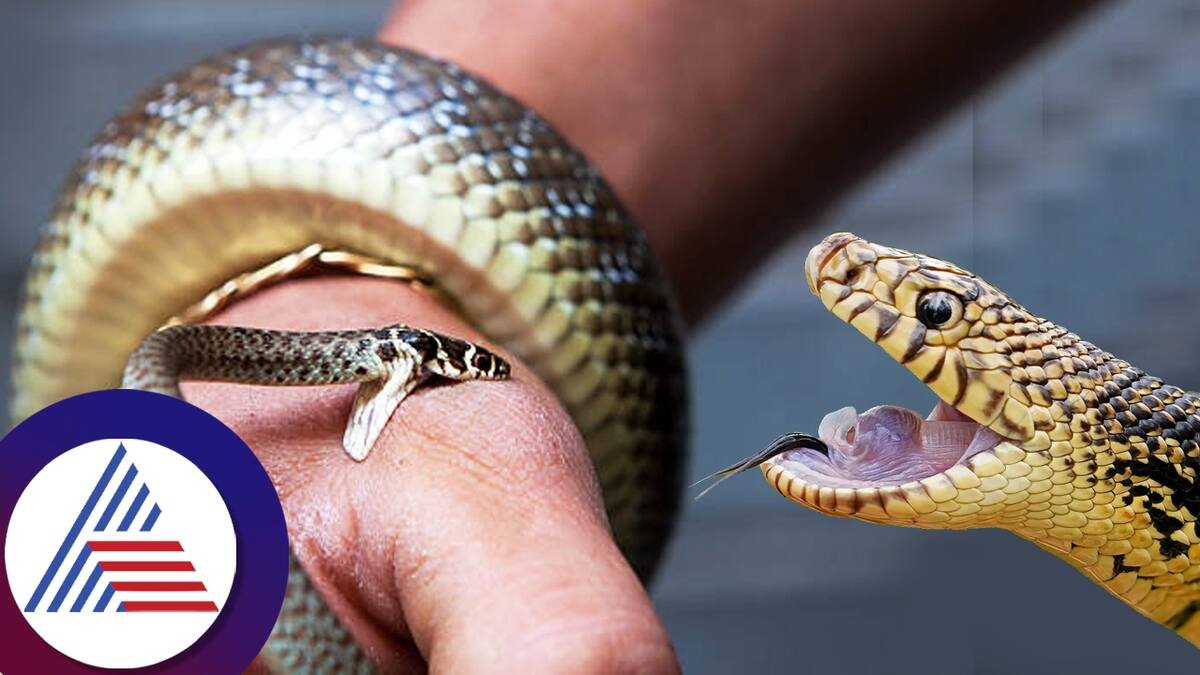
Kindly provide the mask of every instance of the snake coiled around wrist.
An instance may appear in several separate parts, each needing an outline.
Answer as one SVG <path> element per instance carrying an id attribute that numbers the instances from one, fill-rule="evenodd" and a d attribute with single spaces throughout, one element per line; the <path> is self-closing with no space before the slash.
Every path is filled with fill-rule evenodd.
<path id="1" fill-rule="evenodd" d="M 19 315 L 15 352 L 13 418 L 19 420 L 53 402 L 76 393 L 119 385 L 127 357 L 168 319 L 232 277 L 315 245 L 415 269 L 448 297 L 483 334 L 526 363 L 556 392 L 582 432 L 594 461 L 617 542 L 643 577 L 653 570 L 676 511 L 687 434 L 684 357 L 674 299 L 641 234 L 597 171 L 538 115 L 461 68 L 411 52 L 368 42 L 332 38 L 264 42 L 216 56 L 154 87 L 107 124 L 71 174 L 34 254 Z M 356 648 L 315 593 L 294 557 L 284 612 L 263 654 L 268 665 L 285 670 L 368 670 L 371 659 Z M 173 361 L 165 343 L 222 352 L 233 334 L 224 329 L 182 326 L 141 350 L 126 384 L 170 391 L 147 362 L 206 377 L 226 367 L 197 356 L 187 363 Z M 424 333 L 419 328 L 391 327 L 371 348 L 395 347 L 408 359 Z M 332 351 L 338 337 L 291 337 L 297 352 L 319 338 Z M 318 384 L 317 369 L 281 384 Z M 243 369 L 229 378 L 260 382 L 263 373 Z M 451 337 L 429 335 L 444 346 L 454 343 Z"/>

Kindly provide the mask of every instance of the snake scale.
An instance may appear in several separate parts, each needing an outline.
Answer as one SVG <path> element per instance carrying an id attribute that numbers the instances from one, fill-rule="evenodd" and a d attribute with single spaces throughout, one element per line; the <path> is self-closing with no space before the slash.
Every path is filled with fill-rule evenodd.
<path id="1" fill-rule="evenodd" d="M 824 513 L 901 526 L 958 529 L 981 527 L 1006 528 L 1061 558 L 1139 612 L 1200 647 L 1200 396 L 1167 384 L 1028 310 L 982 279 L 948 262 L 871 243 L 847 233 L 830 235 L 810 252 L 805 265 L 809 287 L 835 316 L 852 325 L 929 386 L 941 401 L 928 418 L 894 406 L 880 406 L 859 414 L 850 407 L 828 415 L 821 425 L 819 444 L 800 434 L 784 436 L 768 451 L 726 472 L 760 464 L 765 477 L 783 496 Z"/>
<path id="2" fill-rule="evenodd" d="M 687 433 L 685 364 L 674 300 L 638 229 L 594 168 L 535 113 L 458 67 L 401 49 L 345 38 L 261 42 L 208 59 L 154 87 L 111 121 L 87 150 L 64 188 L 33 257 L 17 325 L 12 415 L 17 421 L 70 394 L 119 385 L 126 359 L 137 348 L 125 384 L 177 394 L 175 375 L 282 384 L 362 381 L 354 412 L 382 424 L 391 408 L 358 405 L 374 396 L 393 405 L 424 376 L 504 377 L 508 364 L 482 349 L 447 336 L 401 326 L 337 333 L 305 334 L 210 326 L 178 326 L 154 333 L 171 317 L 234 276 L 316 245 L 418 270 L 486 336 L 526 363 L 556 392 L 582 432 L 592 455 L 616 540 L 642 576 L 652 572 L 676 512 Z M 283 612 L 262 655 L 266 666 L 285 671 L 368 671 L 372 658 L 359 650 L 321 601 L 294 557 Z M 377 429 L 356 435 L 347 431 L 347 448 L 364 456 Z"/>

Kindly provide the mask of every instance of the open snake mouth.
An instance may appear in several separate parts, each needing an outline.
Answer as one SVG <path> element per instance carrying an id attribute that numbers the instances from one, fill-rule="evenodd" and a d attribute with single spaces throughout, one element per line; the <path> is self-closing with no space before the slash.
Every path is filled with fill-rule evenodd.
<path id="1" fill-rule="evenodd" d="M 954 519 L 937 505 L 955 498 L 959 490 L 972 490 L 1003 467 L 999 455 L 1034 435 L 1033 420 L 1028 404 L 1011 394 L 1016 362 L 1042 362 L 1041 344 L 1030 346 L 1023 334 L 1037 327 L 1034 318 L 979 278 L 945 261 L 867 242 L 849 233 L 835 233 L 814 247 L 804 262 L 809 287 L 835 316 L 855 328 L 927 385 L 941 400 L 928 415 L 896 406 L 883 405 L 861 412 L 846 407 L 824 416 L 817 437 L 788 433 L 751 458 L 713 475 L 722 479 L 756 465 L 782 495 L 818 510 L 880 521 L 939 526 Z M 971 514 L 988 506 L 971 502 L 967 507 L 955 502 L 955 518 L 971 523 Z M 1035 369 L 1032 375 L 1047 383 L 1052 375 Z M 1014 355 L 1014 343 L 1024 351 Z"/>
<path id="2" fill-rule="evenodd" d="M 929 415 L 923 417 L 914 410 L 882 404 L 861 413 L 849 406 L 827 414 L 820 424 L 818 435 L 825 446 L 824 450 L 812 447 L 812 443 L 790 443 L 785 436 L 774 449 L 779 453 L 768 460 L 802 481 L 833 488 L 881 487 L 901 484 L 935 475 L 997 446 L 1004 439 L 990 429 L 977 423 L 944 402 L 939 402 Z"/>

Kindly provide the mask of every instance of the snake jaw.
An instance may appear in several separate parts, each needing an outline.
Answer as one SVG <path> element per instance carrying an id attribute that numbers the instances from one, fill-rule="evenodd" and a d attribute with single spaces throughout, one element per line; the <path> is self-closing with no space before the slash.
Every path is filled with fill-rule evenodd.
<path id="1" fill-rule="evenodd" d="M 970 427 L 957 433 L 958 445 L 949 454 L 959 453 L 949 466 L 931 466 L 922 471 L 919 462 L 908 462 L 899 473 L 864 476 L 851 474 L 837 456 L 846 436 L 820 439 L 829 447 L 829 457 L 806 448 L 793 449 L 764 460 L 759 466 L 766 479 L 781 495 L 797 503 L 829 515 L 846 516 L 881 524 L 940 529 L 965 529 L 998 525 L 1018 530 L 1028 508 L 1019 489 L 1034 466 L 1039 473 L 1047 470 L 1043 456 L 1030 453 L 975 422 L 941 401 L 921 424 L 946 424 Z M 878 442 L 856 433 L 851 443 Z M 901 456 L 910 447 L 896 447 Z M 871 456 L 869 452 L 855 454 L 860 458 Z M 921 447 L 913 447 L 915 453 L 925 452 Z"/>
<path id="2" fill-rule="evenodd" d="M 1006 352 L 1005 338 L 1031 329 L 1033 316 L 975 275 L 944 261 L 868 242 L 848 232 L 831 234 L 809 252 L 804 268 L 809 288 L 834 315 L 853 326 L 928 385 L 941 401 L 927 418 L 895 406 L 879 406 L 863 413 L 841 411 L 826 418 L 820 437 L 831 448 L 828 458 L 804 449 L 783 453 L 763 463 L 760 467 L 781 493 L 796 501 L 826 512 L 855 515 L 872 520 L 936 527 L 973 527 L 989 522 L 989 518 L 976 516 L 974 508 L 964 508 L 951 519 L 937 507 L 949 492 L 977 485 L 997 467 L 1014 459 L 1006 449 L 1027 443 L 1035 433 L 1026 401 L 1012 399 L 1012 362 L 1023 357 Z"/>
<path id="3" fill-rule="evenodd" d="M 771 451 L 779 442 L 759 455 L 762 461 L 773 461 L 798 474 L 832 487 L 869 488 L 902 484 L 936 475 L 998 445 L 1003 440 L 989 429 L 974 422 L 943 403 L 939 404 L 924 420 L 916 411 L 894 406 L 877 406 L 861 414 L 849 407 L 831 413 L 822 420 L 819 433 L 820 451 L 813 444 L 799 445 L 795 448 L 783 447 Z"/>
<path id="4" fill-rule="evenodd" d="M 805 268 L 808 284 L 830 312 L 859 331 L 925 383 L 944 402 L 979 424 L 989 427 L 1000 436 L 1024 444 L 1036 436 L 1028 395 L 1014 396 L 1014 374 L 1021 366 L 1037 364 L 1046 356 L 1029 350 L 1030 345 L 1040 348 L 1054 338 L 1040 320 L 1003 293 L 975 275 L 948 262 L 868 242 L 849 233 L 835 233 L 810 251 Z M 943 318 L 928 314 L 929 302 L 940 303 L 948 310 Z M 1065 333 L 1051 324 L 1050 329 Z"/>

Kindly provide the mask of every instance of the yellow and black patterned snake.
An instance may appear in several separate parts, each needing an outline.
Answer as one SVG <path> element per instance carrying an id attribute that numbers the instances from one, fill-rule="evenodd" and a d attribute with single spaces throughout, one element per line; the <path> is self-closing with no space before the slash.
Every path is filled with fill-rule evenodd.
<path id="1" fill-rule="evenodd" d="M 1169 385 L 1029 311 L 976 275 L 937 259 L 867 242 L 851 234 L 832 234 L 810 252 L 805 267 L 809 287 L 835 316 L 852 325 L 928 385 L 941 401 L 928 416 L 895 406 L 879 406 L 860 413 L 847 407 L 825 416 L 817 437 L 787 434 L 759 454 L 719 474 L 727 475 L 759 465 L 767 479 L 783 496 L 822 512 L 900 526 L 957 529 L 988 527 L 1006 528 L 1063 559 L 1141 613 L 1200 647 L 1200 402 L 1200 397 Z"/>
<path id="2" fill-rule="evenodd" d="M 687 433 L 683 352 L 674 301 L 638 229 L 588 161 L 537 115 L 469 72 L 412 52 L 362 41 L 315 39 L 260 43 L 206 60 L 151 89 L 110 122 L 88 149 L 63 190 L 33 260 L 19 317 L 15 352 L 13 417 L 18 420 L 72 393 L 120 385 L 126 360 L 125 385 L 178 395 L 178 376 L 273 384 L 361 382 L 346 435 L 346 450 L 362 460 L 396 404 L 426 377 L 465 379 L 505 377 L 509 365 L 481 347 L 415 327 L 395 326 L 329 333 L 296 333 L 191 324 L 155 330 L 202 298 L 228 298 L 229 279 L 269 278 L 311 260 L 357 259 L 360 268 L 408 269 L 427 280 L 487 337 L 529 365 L 556 392 L 583 434 L 595 464 L 615 537 L 639 574 L 653 570 L 676 511 Z M 262 655 L 268 668 L 291 672 L 368 672 L 371 663 L 327 609 L 294 558 L 283 611 Z"/>
<path id="3" fill-rule="evenodd" d="M 408 51 L 345 39 L 261 43 L 207 60 L 150 90 L 104 128 L 69 179 L 34 257 L 18 322 L 13 417 L 19 420 L 66 395 L 121 384 L 177 395 L 180 376 L 275 384 L 360 383 L 344 445 L 362 460 L 397 403 L 425 378 L 504 378 L 508 363 L 481 347 L 415 327 L 392 326 L 326 333 L 298 333 L 216 326 L 160 326 L 237 275 L 327 253 L 414 271 L 434 284 L 482 333 L 531 366 L 558 393 L 588 441 L 617 539 L 640 573 L 652 571 L 675 512 L 686 436 L 685 377 L 680 333 L 672 299 L 641 235 L 593 167 L 535 114 L 467 72 Z M 826 416 L 817 438 L 791 434 L 734 470 L 756 465 L 783 495 L 824 512 L 919 528 L 1006 527 L 1064 559 L 1144 614 L 1200 644 L 1200 535 L 1197 531 L 1200 401 L 1030 313 L 980 278 L 950 264 L 838 233 L 815 247 L 806 264 L 808 283 L 824 304 L 928 383 L 942 401 L 928 418 L 901 408 L 843 409 Z M 325 607 L 293 557 L 285 608 L 262 655 L 278 671 L 368 671 L 371 664 Z"/>

